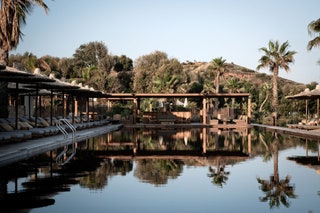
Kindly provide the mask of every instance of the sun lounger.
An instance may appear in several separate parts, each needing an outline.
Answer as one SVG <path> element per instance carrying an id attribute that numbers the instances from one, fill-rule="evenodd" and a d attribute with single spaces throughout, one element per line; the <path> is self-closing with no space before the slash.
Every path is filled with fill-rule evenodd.
<path id="1" fill-rule="evenodd" d="M 9 139 L 10 140 L 15 142 L 30 139 L 32 138 L 32 133 L 27 131 L 28 130 L 16 130 L 8 123 L 4 123 L 3 121 L 1 122 L 0 123 L 0 130 L 1 138 L 5 139 Z M 10 139 L 9 138 L 10 136 Z"/>

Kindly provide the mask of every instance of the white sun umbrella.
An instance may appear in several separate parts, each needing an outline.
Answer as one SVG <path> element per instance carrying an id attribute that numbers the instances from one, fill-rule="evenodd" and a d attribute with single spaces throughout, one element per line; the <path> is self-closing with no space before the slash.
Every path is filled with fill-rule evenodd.
<path id="1" fill-rule="evenodd" d="M 178 100 L 176 102 L 177 107 L 178 106 L 183 106 L 184 104 L 184 103 Z"/>
<path id="2" fill-rule="evenodd" d="M 185 97 L 184 104 L 184 105 L 182 106 L 187 107 L 188 103 L 187 97 L 186 99 Z"/>

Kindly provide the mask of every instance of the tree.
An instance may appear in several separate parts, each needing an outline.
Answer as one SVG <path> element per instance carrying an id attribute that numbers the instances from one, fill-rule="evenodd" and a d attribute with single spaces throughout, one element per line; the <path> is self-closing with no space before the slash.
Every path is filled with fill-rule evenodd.
<path id="1" fill-rule="evenodd" d="M 258 71 L 262 68 L 270 67 L 269 68 L 269 70 L 273 73 L 272 86 L 273 95 L 272 102 L 272 106 L 274 110 L 274 114 L 273 114 L 275 121 L 274 125 L 277 125 L 278 108 L 278 79 L 279 69 L 281 68 L 285 70 L 287 73 L 289 70 L 289 64 L 294 62 L 294 57 L 293 57 L 296 52 L 294 51 L 288 51 L 289 45 L 288 41 L 287 41 L 280 45 L 278 41 L 272 42 L 274 41 L 269 41 L 268 46 L 268 48 L 264 47 L 260 48 L 259 50 L 265 53 L 264 54 L 259 60 L 259 64 L 260 63 L 257 67 Z"/>
<path id="2" fill-rule="evenodd" d="M 221 57 L 217 57 L 219 58 L 216 58 L 211 61 L 211 65 L 213 69 L 216 73 L 215 81 L 216 89 L 216 93 L 219 93 L 219 81 L 222 74 L 223 76 L 223 74 L 227 69 L 226 64 L 226 60 Z"/>
<path id="3" fill-rule="evenodd" d="M 62 59 L 61 57 L 58 63 L 58 70 L 61 72 L 61 76 L 65 78 L 70 78 L 71 75 L 73 71 L 73 59 L 64 57 Z"/>
<path id="4" fill-rule="evenodd" d="M 168 92 L 166 87 L 168 84 L 164 81 L 172 81 L 173 85 L 170 85 L 172 90 L 171 92 L 176 92 L 178 88 L 177 87 L 178 84 L 186 79 L 186 76 L 183 75 L 183 70 L 182 66 L 177 59 L 169 59 L 166 53 L 158 51 L 153 52 L 153 53 L 139 57 L 135 62 L 134 73 L 134 91 L 143 93 L 153 91 L 156 86 L 156 91 L 161 91 Z"/>
<path id="5" fill-rule="evenodd" d="M 106 77 L 110 72 L 113 66 L 113 62 L 112 57 L 108 54 L 108 50 L 103 42 L 88 42 L 90 43 L 80 45 L 73 55 L 74 59 L 74 72 L 73 77 L 83 77 L 84 73 L 88 78 L 88 75 L 97 77 L 91 80 L 90 84 L 94 84 L 97 89 L 101 90 L 105 90 L 104 86 L 106 83 Z M 96 82 L 91 82 L 94 80 Z"/>
<path id="6" fill-rule="evenodd" d="M 259 108 L 259 112 L 262 112 L 263 110 L 264 105 L 266 104 L 268 99 L 269 99 L 269 92 L 271 89 L 272 88 L 270 84 L 266 82 L 265 82 L 262 87 L 262 92 L 265 93 L 265 97 Z"/>
<path id="7" fill-rule="evenodd" d="M 47 5 L 41 0 L 18 0 L 14 1 L 10 0 L 1 0 L 1 4 L 0 17 L 1 21 L 0 28 L 1 28 L 0 33 L 0 64 L 1 68 L 5 68 L 8 60 L 8 55 L 9 51 L 17 47 L 20 39 L 23 35 L 20 29 L 22 25 L 26 24 L 26 16 L 30 13 L 32 9 L 36 4 L 42 7 L 47 14 L 48 9 Z"/>
<path id="8" fill-rule="evenodd" d="M 108 50 L 104 43 L 102 42 L 88 42 L 90 43 L 80 45 L 76 50 L 74 54 L 73 55 L 74 59 L 75 69 L 78 73 L 77 75 L 81 76 L 82 70 L 82 69 L 87 68 L 89 68 L 93 66 L 100 67 L 101 63 L 105 61 L 102 60 L 108 56 Z M 105 71 L 109 72 L 111 70 L 109 69 Z"/>
<path id="9" fill-rule="evenodd" d="M 211 66 L 212 68 L 216 73 L 215 81 L 216 93 L 219 93 L 219 87 L 220 87 L 219 83 L 221 75 L 225 72 L 227 68 L 226 67 L 226 60 L 221 57 L 217 57 L 219 58 L 214 58 L 211 62 Z M 217 99 L 214 106 L 217 111 L 219 104 L 219 100 Z"/>
<path id="10" fill-rule="evenodd" d="M 244 90 L 242 81 L 238 80 L 240 79 L 234 78 L 230 78 L 232 79 L 226 80 L 226 85 L 224 86 L 228 91 L 230 93 L 239 93 L 243 91 Z M 234 108 L 235 106 L 235 99 L 233 96 L 232 101 L 232 106 L 230 107 Z"/>
<path id="11" fill-rule="evenodd" d="M 20 29 L 22 25 L 26 24 L 26 17 L 32 10 L 35 5 L 42 7 L 47 14 L 48 9 L 47 5 L 41 0 L 18 0 L 14 1 L 10 0 L 1 0 L 0 21 L 0 70 L 5 69 L 8 62 L 9 51 L 17 47 L 20 39 L 23 35 Z M 7 82 L 0 82 L 0 105 L 1 109 L 7 109 L 8 103 L 8 96 L 7 89 L 8 85 Z M 0 110 L 0 117 L 8 118 L 8 110 Z"/>
<path id="12" fill-rule="evenodd" d="M 317 36 L 313 39 L 308 42 L 307 48 L 309 51 L 314 47 L 319 47 L 320 45 L 320 17 L 318 20 L 310 22 L 308 26 L 308 32 L 310 36 L 313 35 L 319 35 Z"/>
<path id="13" fill-rule="evenodd" d="M 320 45 L 320 18 L 315 21 L 310 22 L 310 24 L 308 26 L 308 32 L 310 36 L 313 35 L 318 35 L 313 39 L 308 42 L 307 49 L 308 50 L 310 51 L 313 47 L 319 47 Z M 320 60 L 318 60 L 318 64 L 320 64 Z"/>
<path id="14" fill-rule="evenodd" d="M 117 56 L 113 56 L 113 58 L 114 70 L 118 72 L 123 71 L 132 71 L 133 67 L 133 63 L 132 59 L 131 59 L 128 57 L 124 55 L 119 56 L 121 57 Z"/>

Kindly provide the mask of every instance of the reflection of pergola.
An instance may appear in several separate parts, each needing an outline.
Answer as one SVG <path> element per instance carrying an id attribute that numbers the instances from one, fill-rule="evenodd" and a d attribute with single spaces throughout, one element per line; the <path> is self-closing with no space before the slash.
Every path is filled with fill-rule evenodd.
<path id="1" fill-rule="evenodd" d="M 251 114 L 251 103 L 250 94 L 248 93 L 210 93 L 212 94 L 204 93 L 180 93 L 170 94 L 166 93 L 162 94 L 156 93 L 158 94 L 146 93 L 110 93 L 112 94 L 108 94 L 108 98 L 106 98 L 110 101 L 125 100 L 133 100 L 134 104 L 134 108 L 133 123 L 136 123 L 138 117 L 140 112 L 140 101 L 141 99 L 150 98 L 159 98 L 157 99 L 164 98 L 198 98 L 202 100 L 203 106 L 203 124 L 207 124 L 207 99 L 210 98 L 247 98 L 248 106 L 247 116 L 248 118 L 248 122 L 250 122 Z"/>

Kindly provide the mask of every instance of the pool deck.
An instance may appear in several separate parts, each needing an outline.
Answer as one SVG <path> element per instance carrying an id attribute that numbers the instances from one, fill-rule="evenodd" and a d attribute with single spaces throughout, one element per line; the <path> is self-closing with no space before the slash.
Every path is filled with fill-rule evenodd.
<path id="1" fill-rule="evenodd" d="M 16 143 L 1 144 L 0 149 L 0 167 L 24 159 L 61 147 L 72 144 L 73 140 L 72 137 L 65 138 L 63 134 L 39 138 Z M 285 127 L 264 125 L 262 124 L 251 124 L 246 127 L 249 128 L 251 127 L 256 128 L 261 128 L 270 131 L 274 131 L 279 133 L 291 135 L 304 138 L 308 138 L 316 140 L 320 140 L 320 131 L 316 130 L 294 129 Z M 77 141 L 80 141 L 103 134 L 117 130 L 123 127 L 123 124 L 110 124 L 106 125 L 77 131 L 76 138 Z M 124 125 L 124 127 L 135 128 L 159 128 L 159 125 L 138 125 L 134 126 L 128 125 L 129 126 Z M 181 125 L 175 128 L 187 128 L 206 127 L 210 127 L 210 126 L 198 124 L 192 125 Z M 175 125 L 162 125 L 163 128 L 173 128 Z"/>
<path id="2" fill-rule="evenodd" d="M 274 131 L 279 133 L 291 135 L 303 138 L 307 138 L 316 140 L 320 140 L 320 130 L 318 129 L 313 129 L 299 128 L 301 129 L 295 128 L 290 128 L 286 127 L 274 126 L 259 124 L 249 124 L 253 127 L 261 128 L 270 131 Z"/>
<path id="3" fill-rule="evenodd" d="M 24 159 L 55 149 L 62 147 L 66 145 L 72 144 L 73 140 L 71 133 L 68 138 L 65 138 L 63 134 L 59 134 L 57 135 L 28 140 L 22 142 L 6 144 L 2 144 L 0 147 L 0 167 Z M 76 136 L 76 141 L 80 141 L 103 134 L 114 131 L 122 127 L 122 124 L 110 124 L 102 126 L 95 127 L 77 131 Z"/>

